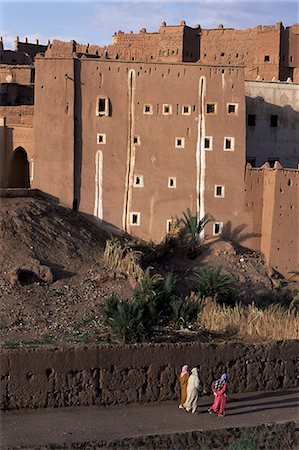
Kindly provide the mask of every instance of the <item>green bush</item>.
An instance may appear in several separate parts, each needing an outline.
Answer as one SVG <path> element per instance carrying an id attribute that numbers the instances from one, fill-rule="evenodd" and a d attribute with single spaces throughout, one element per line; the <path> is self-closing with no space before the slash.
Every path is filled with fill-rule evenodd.
<path id="1" fill-rule="evenodd" d="M 183 224 L 185 233 L 187 238 L 187 254 L 191 259 L 195 258 L 198 254 L 199 248 L 201 241 L 201 234 L 207 224 L 212 220 L 213 220 L 211 216 L 207 214 L 200 220 L 197 214 L 193 215 L 188 207 L 186 212 L 183 213 L 183 217 L 180 222 Z"/>
<path id="2" fill-rule="evenodd" d="M 235 286 L 232 278 L 228 275 L 221 275 L 221 267 L 218 267 L 214 270 L 207 268 L 201 268 L 195 269 L 194 273 L 195 283 L 195 288 L 198 293 L 204 298 L 210 297 L 221 303 L 232 304 L 233 302 L 232 300 L 235 289 Z"/>
<path id="3" fill-rule="evenodd" d="M 174 324 L 178 327 L 182 325 L 190 324 L 196 321 L 199 314 L 201 310 L 200 304 L 198 300 L 193 300 L 188 297 L 184 298 L 180 297 L 173 297 L 171 301 L 171 319 Z"/>
<path id="4" fill-rule="evenodd" d="M 133 297 L 138 303 L 143 302 L 147 303 L 149 306 L 152 319 L 156 324 L 169 322 L 171 313 L 171 309 L 170 305 L 177 283 L 178 279 L 176 275 L 172 273 L 166 274 L 165 278 L 158 274 L 150 275 L 150 268 L 147 268 L 144 275 L 139 282 L 138 287 L 133 290 Z"/>
<path id="5" fill-rule="evenodd" d="M 151 308 L 143 300 L 137 303 L 124 299 L 120 299 L 115 295 L 113 295 L 105 301 L 104 314 L 105 322 L 110 326 L 113 333 L 122 340 L 122 343 L 137 342 L 143 341 L 151 337 L 153 324 Z"/>

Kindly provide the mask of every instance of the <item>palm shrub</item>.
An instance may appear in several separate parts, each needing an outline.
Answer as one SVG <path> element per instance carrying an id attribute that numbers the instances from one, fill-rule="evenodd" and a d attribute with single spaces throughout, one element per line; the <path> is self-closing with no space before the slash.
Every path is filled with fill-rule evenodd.
<path id="1" fill-rule="evenodd" d="M 122 340 L 122 343 L 139 342 L 147 339 L 152 335 L 153 319 L 151 309 L 144 300 L 137 303 L 125 299 L 120 299 L 114 294 L 106 300 L 104 307 L 104 321 L 110 326 L 113 333 Z"/>
<path id="2" fill-rule="evenodd" d="M 201 306 L 199 301 L 195 299 L 195 300 L 188 297 L 182 298 L 184 297 L 180 297 L 174 296 L 171 301 L 171 319 L 175 326 L 180 327 L 178 326 L 183 325 L 190 324 L 196 321 L 201 310 Z"/>
<path id="3" fill-rule="evenodd" d="M 232 299 L 235 289 L 235 286 L 232 278 L 228 275 L 221 274 L 221 267 L 218 266 L 215 270 L 208 268 L 199 268 L 195 269 L 194 274 L 195 284 L 195 288 L 203 298 L 209 297 L 213 298 L 217 301 L 229 304 L 229 303 L 233 304 Z"/>
<path id="4" fill-rule="evenodd" d="M 167 274 L 164 278 L 158 274 L 151 274 L 151 268 L 149 266 L 145 271 L 143 276 L 140 280 L 137 287 L 133 290 L 133 297 L 135 301 L 148 303 L 151 310 L 150 312 L 151 316 L 155 318 L 156 323 L 162 322 L 164 323 L 170 321 L 171 310 L 170 303 L 176 287 L 178 280 L 177 276 L 171 272 Z"/>
<path id="5" fill-rule="evenodd" d="M 202 219 L 199 219 L 198 215 L 193 215 L 188 207 L 186 212 L 183 213 L 183 217 L 181 221 L 184 227 L 187 237 L 188 250 L 187 253 L 189 257 L 193 258 L 197 257 L 199 245 L 201 242 L 201 234 L 205 227 L 213 218 L 207 213 Z"/>

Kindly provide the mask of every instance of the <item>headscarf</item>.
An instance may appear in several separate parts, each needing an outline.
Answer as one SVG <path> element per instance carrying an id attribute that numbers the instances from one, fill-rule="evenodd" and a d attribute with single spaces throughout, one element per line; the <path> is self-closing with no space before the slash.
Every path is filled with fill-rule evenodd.
<path id="1" fill-rule="evenodd" d="M 182 368 L 181 372 L 180 377 L 184 376 L 188 371 L 188 365 L 184 365 Z"/>
<path id="2" fill-rule="evenodd" d="M 221 390 L 224 385 L 226 382 L 228 378 L 227 374 L 225 373 L 223 373 L 221 377 L 214 382 L 212 388 L 216 390 Z"/>

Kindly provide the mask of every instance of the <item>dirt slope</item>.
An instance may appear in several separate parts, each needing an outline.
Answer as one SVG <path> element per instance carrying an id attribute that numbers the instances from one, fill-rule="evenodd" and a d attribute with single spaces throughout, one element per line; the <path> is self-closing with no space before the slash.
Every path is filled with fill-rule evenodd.
<path id="1" fill-rule="evenodd" d="M 81 215 L 73 212 L 64 207 L 33 198 L 0 198 L 0 297 L 1 303 L 0 336 L 4 342 L 25 341 L 31 340 L 33 344 L 51 342 L 73 342 L 98 341 L 107 338 L 107 331 L 101 320 L 101 306 L 105 297 L 114 292 L 120 295 L 131 297 L 131 286 L 124 275 L 111 273 L 105 269 L 101 260 L 108 233 Z M 193 268 L 198 265 L 223 266 L 223 272 L 231 274 L 237 281 L 239 298 L 251 302 L 259 292 L 273 290 L 273 283 L 277 285 L 277 280 L 270 277 L 260 254 L 235 247 L 229 242 L 219 241 L 205 245 L 199 257 L 193 261 L 179 254 L 166 261 L 159 262 L 157 268 L 160 272 L 175 271 L 182 277 L 186 292 L 191 286 L 191 276 Z M 45 265 L 53 277 L 53 282 L 47 284 L 40 281 L 11 284 L 11 271 L 17 268 L 41 267 Z"/>

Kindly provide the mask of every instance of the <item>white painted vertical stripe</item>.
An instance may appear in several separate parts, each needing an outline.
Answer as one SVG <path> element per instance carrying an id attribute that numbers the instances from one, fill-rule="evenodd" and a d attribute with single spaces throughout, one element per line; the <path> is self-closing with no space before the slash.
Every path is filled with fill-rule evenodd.
<path id="1" fill-rule="evenodd" d="M 205 177 L 206 165 L 204 144 L 205 128 L 205 110 L 206 84 L 206 78 L 202 76 L 199 80 L 198 95 L 198 105 L 199 109 L 198 118 L 198 130 L 197 134 L 196 155 L 196 193 L 197 197 L 196 206 L 196 210 L 199 220 L 203 218 L 205 214 Z M 204 237 L 204 230 L 201 235 L 201 237 Z"/>
<path id="2" fill-rule="evenodd" d="M 96 167 L 95 180 L 95 199 L 94 216 L 95 216 L 102 220 L 103 218 L 103 153 L 100 149 L 96 153 L 95 163 Z"/>

